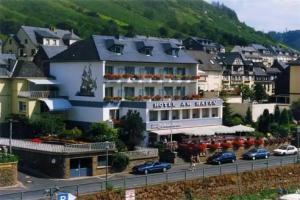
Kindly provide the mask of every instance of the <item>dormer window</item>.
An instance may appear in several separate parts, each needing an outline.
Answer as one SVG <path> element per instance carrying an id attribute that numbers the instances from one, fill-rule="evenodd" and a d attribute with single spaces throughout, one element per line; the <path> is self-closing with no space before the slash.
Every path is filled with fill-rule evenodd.
<path id="1" fill-rule="evenodd" d="M 120 45 L 115 45 L 117 44 L 113 45 L 110 49 L 110 51 L 114 52 L 119 55 L 122 55 L 123 54 L 123 50 L 124 46 Z"/>
<path id="2" fill-rule="evenodd" d="M 179 55 L 179 48 L 174 48 L 176 49 L 172 49 L 172 56 L 174 57 L 178 57 Z"/>
<path id="3" fill-rule="evenodd" d="M 152 49 L 148 48 L 145 48 L 145 53 L 147 56 L 151 56 L 152 54 Z"/>

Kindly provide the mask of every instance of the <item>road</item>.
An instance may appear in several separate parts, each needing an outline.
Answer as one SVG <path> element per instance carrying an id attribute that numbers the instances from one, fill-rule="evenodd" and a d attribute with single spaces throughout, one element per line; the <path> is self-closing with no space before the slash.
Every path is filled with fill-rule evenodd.
<path id="1" fill-rule="evenodd" d="M 113 186 L 115 188 L 131 188 L 154 184 L 199 178 L 224 174 L 248 171 L 289 164 L 297 162 L 297 156 L 276 157 L 272 156 L 268 159 L 258 160 L 252 161 L 238 160 L 234 163 L 219 165 L 198 164 L 195 170 L 189 170 L 189 165 L 176 165 L 170 169 L 167 173 L 160 173 L 145 175 L 121 174 L 111 175 L 109 178 L 108 184 Z M 24 174 L 20 173 L 19 179 L 25 187 L 13 188 L 0 191 L 0 200 L 20 200 L 18 199 L 28 200 L 47 199 L 46 189 L 59 187 L 60 191 L 67 192 L 74 194 L 83 194 L 95 192 L 105 189 L 105 177 L 89 177 L 66 180 L 47 179 L 32 177 L 28 177 Z"/>

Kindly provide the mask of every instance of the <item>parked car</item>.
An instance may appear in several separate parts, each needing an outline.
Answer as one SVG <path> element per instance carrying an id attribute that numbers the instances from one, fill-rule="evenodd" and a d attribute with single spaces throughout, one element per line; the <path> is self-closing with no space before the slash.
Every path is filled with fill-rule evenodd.
<path id="1" fill-rule="evenodd" d="M 290 145 L 283 145 L 273 151 L 274 155 L 283 155 L 281 156 L 288 155 L 294 155 L 298 153 L 298 149 L 294 146 Z"/>
<path id="2" fill-rule="evenodd" d="M 254 148 L 250 150 L 242 155 L 243 159 L 250 159 L 254 160 L 257 159 L 264 158 L 266 159 L 270 157 L 270 154 L 266 149 L 262 148 Z"/>
<path id="3" fill-rule="evenodd" d="M 236 161 L 236 156 L 234 152 L 229 151 L 225 151 L 223 152 L 218 152 L 214 154 L 207 159 L 207 163 L 214 164 L 219 164 L 232 162 L 232 163 Z"/>
<path id="4" fill-rule="evenodd" d="M 171 168 L 171 164 L 170 163 L 160 162 L 145 162 L 144 164 L 135 166 L 132 169 L 133 173 L 138 174 L 145 174 L 157 172 L 164 172 Z"/>

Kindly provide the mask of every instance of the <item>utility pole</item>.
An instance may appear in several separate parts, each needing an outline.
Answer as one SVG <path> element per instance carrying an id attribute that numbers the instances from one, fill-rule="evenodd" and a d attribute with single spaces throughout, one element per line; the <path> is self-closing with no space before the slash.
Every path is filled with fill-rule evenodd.
<path id="1" fill-rule="evenodd" d="M 10 128 L 9 143 L 9 154 L 12 154 L 12 127 L 13 119 L 9 119 L 9 122 L 10 126 L 9 124 Z"/>
<path id="2" fill-rule="evenodd" d="M 107 190 L 108 182 L 108 156 L 109 142 L 108 141 L 104 142 L 107 144 L 105 145 L 106 151 L 106 179 L 105 177 L 106 183 L 105 181 L 106 185 L 105 183 L 106 187 L 106 191 Z"/>

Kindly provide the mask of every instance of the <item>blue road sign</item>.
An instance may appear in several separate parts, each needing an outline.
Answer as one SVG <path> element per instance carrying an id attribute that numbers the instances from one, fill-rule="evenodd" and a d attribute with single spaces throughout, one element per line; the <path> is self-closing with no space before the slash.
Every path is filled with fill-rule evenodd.
<path id="1" fill-rule="evenodd" d="M 57 195 L 57 200 L 74 200 L 77 198 L 75 196 L 70 193 L 65 193 L 59 192 Z"/>

